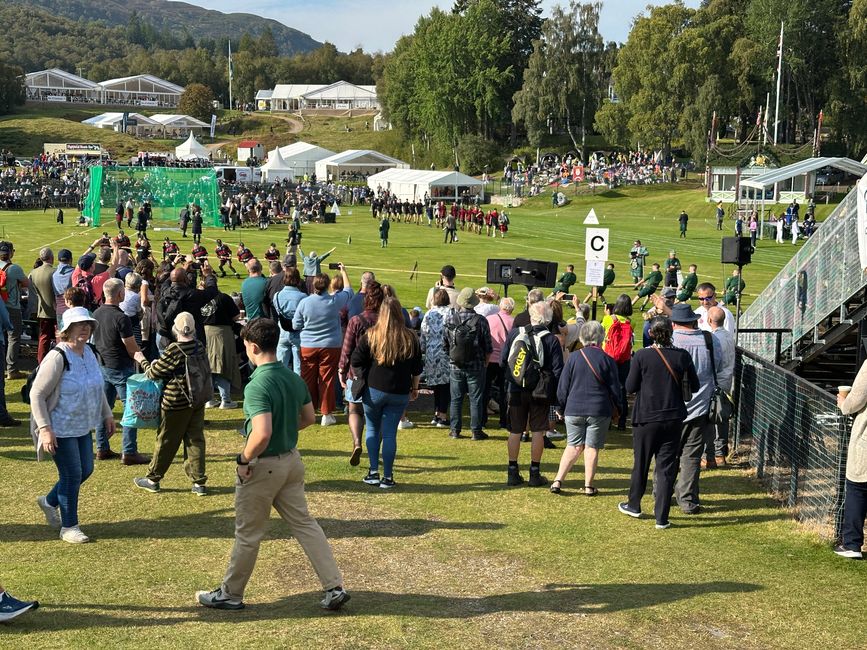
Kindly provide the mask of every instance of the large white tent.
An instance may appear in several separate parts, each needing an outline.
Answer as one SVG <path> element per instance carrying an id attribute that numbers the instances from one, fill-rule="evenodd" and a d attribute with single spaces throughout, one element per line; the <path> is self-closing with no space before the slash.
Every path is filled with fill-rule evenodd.
<path id="1" fill-rule="evenodd" d="M 417 201 L 423 199 L 426 193 L 433 200 L 453 201 L 467 195 L 474 196 L 479 194 L 483 191 L 484 183 L 478 179 L 459 172 L 449 171 L 437 171 L 393 168 L 368 177 L 368 186 L 375 191 L 380 189 L 388 190 L 399 199 L 404 200 Z"/>
<path id="2" fill-rule="evenodd" d="M 347 150 L 316 162 L 316 175 L 319 180 L 325 180 L 330 177 L 334 180 L 355 176 L 367 177 L 392 168 L 408 169 L 409 165 L 402 161 L 373 150 Z"/>
<path id="3" fill-rule="evenodd" d="M 208 159 L 210 156 L 210 152 L 207 148 L 197 141 L 192 132 L 190 132 L 189 136 L 185 142 L 175 148 L 175 156 L 180 160 L 200 159 L 198 158 Z"/>
<path id="4" fill-rule="evenodd" d="M 209 124 L 188 115 L 180 114 L 155 114 L 150 116 L 151 119 L 163 125 L 165 137 L 181 137 L 189 133 L 197 133 L 201 134 L 204 130 L 209 128 Z"/>
<path id="5" fill-rule="evenodd" d="M 311 176 L 316 170 L 316 163 L 335 154 L 333 151 L 308 143 L 302 141 L 285 146 L 279 149 L 280 154 L 288 165 L 293 168 L 296 177 L 302 177 L 306 174 Z"/>
<path id="6" fill-rule="evenodd" d="M 286 178 L 292 179 L 294 176 L 294 170 L 282 156 L 279 148 L 276 148 L 268 154 L 267 162 L 260 167 L 263 181 L 270 182 L 278 182 Z"/>
<path id="7" fill-rule="evenodd" d="M 104 129 L 108 129 L 120 132 L 124 132 L 124 115 L 126 115 L 126 132 L 140 136 L 154 135 L 162 131 L 162 125 L 150 118 L 139 113 L 133 112 L 124 113 L 122 112 L 107 112 L 82 120 L 82 123 L 94 127 Z"/>

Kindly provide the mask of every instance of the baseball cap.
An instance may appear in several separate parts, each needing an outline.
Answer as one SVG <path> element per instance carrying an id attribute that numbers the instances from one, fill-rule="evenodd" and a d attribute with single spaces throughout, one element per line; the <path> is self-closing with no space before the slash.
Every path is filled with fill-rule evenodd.
<path id="1" fill-rule="evenodd" d="M 195 322 L 191 313 L 187 312 L 181 312 L 175 317 L 172 329 L 176 335 L 188 337 L 193 335 L 195 332 Z"/>
<path id="2" fill-rule="evenodd" d="M 86 271 L 92 267 L 96 259 L 96 255 L 93 253 L 88 253 L 81 256 L 78 261 L 78 265 L 81 270 Z"/>
<path id="3" fill-rule="evenodd" d="M 70 262 L 72 259 L 72 252 L 68 249 L 60 249 L 58 252 L 58 260 L 64 262 Z"/>

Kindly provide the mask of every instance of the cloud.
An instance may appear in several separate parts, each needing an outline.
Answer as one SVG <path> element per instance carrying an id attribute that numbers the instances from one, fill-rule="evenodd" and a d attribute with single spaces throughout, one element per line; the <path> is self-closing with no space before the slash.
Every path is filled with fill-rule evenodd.
<path id="1" fill-rule="evenodd" d="M 450 0 L 321 0 L 315 3 L 288 3 L 283 0 L 247 0 L 240 7 L 237 0 L 188 0 L 192 4 L 229 13 L 240 10 L 276 20 L 308 34 L 318 41 L 329 41 L 345 52 L 360 46 L 367 51 L 390 51 L 400 36 L 412 32 L 419 17 L 428 14 L 435 5 L 447 11 L 454 3 Z M 606 40 L 625 41 L 635 16 L 650 4 L 665 4 L 665 0 L 605 0 L 600 19 L 600 31 Z M 543 0 L 543 9 L 546 16 L 555 4 L 566 5 L 567 1 Z M 697 7 L 700 0 L 686 0 L 686 6 Z"/>

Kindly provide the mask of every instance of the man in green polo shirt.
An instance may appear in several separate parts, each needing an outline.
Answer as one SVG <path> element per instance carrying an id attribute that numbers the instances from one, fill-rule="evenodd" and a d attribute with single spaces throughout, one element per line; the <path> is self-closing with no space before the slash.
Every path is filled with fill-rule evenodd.
<path id="1" fill-rule="evenodd" d="M 697 265 L 693 264 L 689 266 L 689 273 L 684 276 L 679 292 L 676 297 L 676 302 L 689 302 L 697 286 Z"/>
<path id="2" fill-rule="evenodd" d="M 561 276 L 553 288 L 554 293 L 562 292 L 568 294 L 571 286 L 576 283 L 577 277 L 574 271 L 574 266 L 570 264 L 566 266 L 566 271 Z"/>
<path id="3" fill-rule="evenodd" d="M 304 489 L 304 467 L 297 449 L 298 431 L 312 424 L 316 420 L 311 398 L 303 380 L 277 360 L 276 351 L 279 339 L 279 329 L 273 320 L 261 318 L 248 323 L 241 332 L 247 355 L 256 368 L 244 393 L 246 444 L 237 458 L 235 542 L 228 568 L 221 585 L 212 591 L 197 591 L 197 600 L 201 605 L 221 609 L 240 609 L 244 607 L 243 593 L 255 565 L 259 547 L 273 506 L 289 526 L 291 534 L 301 545 L 321 581 L 326 596 L 319 603 L 324 609 L 337 610 L 351 598 L 343 588 L 343 580 L 323 531 L 315 519 L 309 514 Z"/>
<path id="4" fill-rule="evenodd" d="M 660 265 L 653 263 L 652 270 L 645 278 L 634 285 L 638 290 L 638 294 L 633 300 L 633 305 L 641 298 L 645 298 L 640 309 L 643 311 L 650 298 L 656 291 L 663 278 L 662 274 L 660 270 Z"/>
<path id="5" fill-rule="evenodd" d="M 725 283 L 723 305 L 734 305 L 737 301 L 737 293 L 743 293 L 745 286 L 745 282 L 741 279 L 739 270 L 735 268 L 732 273 L 732 276 L 727 279 Z"/>
<path id="6" fill-rule="evenodd" d="M 603 279 L 603 285 L 595 287 L 597 291 L 597 298 L 605 303 L 604 295 L 605 291 L 615 280 L 616 276 L 614 270 L 616 266 L 612 263 L 608 263 L 604 272 Z M 583 302 L 587 303 L 592 299 L 592 289 Z"/>

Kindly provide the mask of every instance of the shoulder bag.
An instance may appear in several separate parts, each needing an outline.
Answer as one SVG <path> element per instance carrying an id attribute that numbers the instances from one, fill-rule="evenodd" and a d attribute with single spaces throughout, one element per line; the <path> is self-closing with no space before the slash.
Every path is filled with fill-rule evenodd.
<path id="1" fill-rule="evenodd" d="M 677 385 L 681 388 L 683 403 L 688 403 L 693 397 L 692 391 L 687 377 L 685 375 L 679 379 L 674 372 L 669 362 L 664 356 L 659 348 L 654 346 L 653 348 L 661 358 L 667 369 Z"/>
<path id="2" fill-rule="evenodd" d="M 596 379 L 601 386 L 608 391 L 612 414 L 612 421 L 619 421 L 620 417 L 620 407 L 611 396 L 609 388 L 602 379 L 588 358 L 583 348 L 578 350 L 582 356 Z"/>
<path id="3" fill-rule="evenodd" d="M 714 379 L 714 386 L 710 402 L 708 414 L 708 421 L 715 424 L 722 424 L 728 421 L 734 415 L 734 404 L 726 392 L 718 385 L 713 348 L 712 334 L 705 331 L 702 331 L 704 340 L 710 356 L 710 360 Z"/>

